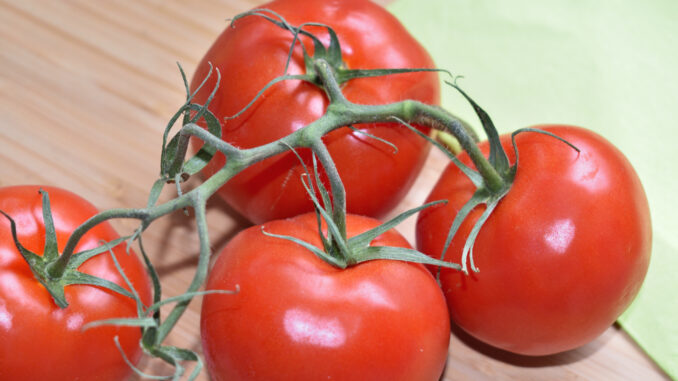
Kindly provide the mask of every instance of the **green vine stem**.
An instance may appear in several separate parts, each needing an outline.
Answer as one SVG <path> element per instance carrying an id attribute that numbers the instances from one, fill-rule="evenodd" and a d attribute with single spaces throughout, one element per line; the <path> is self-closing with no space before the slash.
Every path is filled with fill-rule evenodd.
<path id="1" fill-rule="evenodd" d="M 177 210 L 193 205 L 189 197 L 180 197 L 154 207 L 145 209 L 112 209 L 101 212 L 90 218 L 74 230 L 67 241 L 62 254 L 47 270 L 50 276 L 54 278 L 58 278 L 62 276 L 75 251 L 76 246 L 82 237 L 90 230 L 97 225 L 105 221 L 113 219 L 137 219 L 142 221 L 142 231 L 154 220 Z"/>
<path id="2" fill-rule="evenodd" d="M 206 200 L 198 195 L 195 200 L 196 205 L 195 210 L 195 216 L 200 244 L 200 252 L 197 267 L 191 283 L 186 293 L 196 292 L 203 284 L 208 272 L 210 254 L 210 246 L 206 218 Z M 175 305 L 158 329 L 157 337 L 155 339 L 156 345 L 162 343 L 190 303 L 190 298 Z"/>
<path id="3" fill-rule="evenodd" d="M 328 179 L 331 196 L 331 220 L 338 233 L 330 236 L 331 245 L 336 244 L 340 250 L 334 250 L 339 263 L 351 265 L 364 260 L 378 258 L 368 255 L 362 246 L 346 241 L 346 195 L 339 173 L 322 138 L 331 131 L 361 123 L 385 122 L 394 126 L 414 124 L 445 131 L 454 136 L 470 157 L 482 178 L 484 188 L 495 194 L 505 193 L 509 185 L 506 179 L 478 148 L 475 135 L 469 132 L 467 127 L 450 113 L 439 107 L 411 100 L 407 100 L 384 105 L 365 105 L 353 103 L 346 99 L 342 93 L 338 77 L 355 75 L 346 71 L 340 72 L 324 57 L 309 57 L 311 76 L 302 79 L 321 86 L 330 101 L 324 115 L 308 125 L 276 141 L 253 148 L 240 149 L 224 141 L 213 133 L 197 125 L 189 113 L 196 112 L 206 119 L 215 117 L 207 110 L 208 103 L 202 106 L 191 104 L 192 95 L 188 93 L 187 102 L 173 118 L 171 124 L 184 112 L 184 123 L 173 141 L 163 147 L 163 158 L 161 179 L 153 187 L 147 208 L 137 209 L 114 209 L 102 212 L 92 217 L 76 229 L 69 238 L 62 254 L 47 270 L 49 276 L 56 279 L 62 276 L 72 258 L 78 242 L 89 230 L 100 223 L 110 219 L 129 218 L 140 220 L 141 224 L 135 235 L 136 238 L 156 219 L 173 212 L 189 208 L 194 209 L 200 245 L 199 263 L 186 293 L 193 296 L 203 284 L 207 274 L 210 254 L 210 244 L 205 213 L 207 200 L 224 184 L 240 172 L 258 162 L 293 149 L 302 148 L 310 149 L 318 160 Z M 184 179 L 183 169 L 190 137 L 195 137 L 203 141 L 206 147 L 219 151 L 226 156 L 225 165 L 200 185 L 184 193 L 178 182 Z M 178 321 L 192 299 L 188 296 L 175 305 L 153 335 L 145 335 L 144 347 L 151 353 L 162 353 L 153 348 L 158 348 Z M 159 188 L 164 182 L 177 182 L 179 196 L 167 202 L 156 204 Z M 405 252 L 388 254 L 387 258 L 406 260 L 417 259 L 415 251 Z M 390 74 L 379 74 L 357 70 L 369 76 Z M 358 253 L 351 254 L 350 248 L 357 248 Z M 441 265 L 455 266 L 440 261 Z M 405 72 L 397 69 L 395 73 Z"/>
<path id="4" fill-rule="evenodd" d="M 75 230 L 68 240 L 63 253 L 50 271 L 51 276 L 57 277 L 68 262 L 80 238 L 90 229 L 103 221 L 116 218 L 132 218 L 141 220 L 141 232 L 154 220 L 169 213 L 186 208 L 195 209 L 200 243 L 200 256 L 198 269 L 187 292 L 194 292 L 202 285 L 206 276 L 209 253 L 209 241 L 204 214 L 207 200 L 225 183 L 244 169 L 260 161 L 285 152 L 291 148 L 309 148 L 316 154 L 326 173 L 330 182 L 333 204 L 333 218 L 345 239 L 345 194 L 339 175 L 321 138 L 333 130 L 357 123 L 391 122 L 396 118 L 406 122 L 448 131 L 459 141 L 462 147 L 469 155 L 490 189 L 499 189 L 505 187 L 504 181 L 479 150 L 473 139 L 459 121 L 442 108 L 408 100 L 385 105 L 360 105 L 348 101 L 341 92 L 333 71 L 325 60 L 319 59 L 315 61 L 316 71 L 320 77 L 330 100 L 326 113 L 314 122 L 277 141 L 249 149 L 238 149 L 195 124 L 189 124 L 182 127 L 178 147 L 187 147 L 183 142 L 194 136 L 217 149 L 227 157 L 226 164 L 218 171 L 199 186 L 169 201 L 143 209 L 115 209 L 102 212 L 91 218 Z M 164 339 L 185 309 L 188 301 L 175 306 L 159 330 L 158 339 Z M 177 157 L 184 159 L 180 152 Z"/>

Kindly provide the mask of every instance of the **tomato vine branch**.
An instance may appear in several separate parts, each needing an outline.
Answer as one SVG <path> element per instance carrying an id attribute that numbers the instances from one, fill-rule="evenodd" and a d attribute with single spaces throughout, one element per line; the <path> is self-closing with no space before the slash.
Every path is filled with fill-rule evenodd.
<path id="1" fill-rule="evenodd" d="M 506 179 L 497 169 L 493 162 L 485 157 L 476 145 L 477 138 L 462 122 L 441 107 L 410 100 L 381 105 L 355 104 L 344 97 L 340 83 L 357 78 L 381 75 L 394 75 L 415 71 L 432 71 L 437 69 L 410 69 L 352 70 L 344 67 L 337 39 L 331 28 L 327 27 L 332 37 L 327 49 L 311 34 L 290 26 L 283 20 L 278 26 L 292 30 L 296 42 L 299 35 L 309 36 L 315 41 L 317 57 L 306 57 L 307 73 L 301 76 L 284 75 L 271 81 L 257 96 L 276 83 L 291 79 L 308 81 L 320 87 L 330 100 L 325 113 L 315 121 L 276 141 L 252 148 L 239 148 L 221 139 L 220 123 L 208 108 L 219 82 L 219 70 L 217 84 L 205 105 L 192 104 L 193 95 L 187 90 L 187 101 L 171 119 L 163 137 L 163 147 L 161 161 L 161 178 L 154 185 L 146 208 L 132 209 L 112 209 L 93 216 L 75 230 L 68 239 L 63 253 L 48 269 L 49 277 L 56 279 L 62 277 L 73 257 L 77 244 L 86 233 L 98 224 L 111 219 L 138 219 L 142 223 L 132 239 L 140 238 L 141 233 L 155 220 L 174 211 L 190 208 L 194 210 L 200 245 L 198 265 L 184 298 L 180 298 L 162 323 L 158 312 L 153 327 L 146 326 L 150 321 L 147 316 L 127 323 L 151 330 L 142 340 L 146 351 L 176 366 L 179 372 L 178 360 L 194 359 L 193 353 L 171 354 L 162 344 L 204 282 L 208 271 L 210 244 L 206 218 L 206 201 L 223 185 L 243 170 L 265 159 L 296 149 L 309 149 L 320 164 L 327 178 L 331 198 L 323 194 L 323 200 L 331 200 L 323 208 L 316 198 L 312 197 L 317 210 L 321 209 L 331 232 L 323 241 L 331 252 L 329 257 L 320 257 L 342 267 L 370 260 L 384 258 L 424 263 L 460 269 L 459 265 L 442 262 L 410 249 L 368 246 L 374 237 L 424 206 L 408 212 L 378 228 L 348 240 L 346 229 L 346 194 L 337 168 L 323 139 L 329 132 L 342 128 L 356 129 L 355 125 L 366 123 L 384 123 L 396 128 L 414 128 L 410 124 L 446 131 L 455 137 L 461 146 L 469 155 L 483 180 L 484 188 L 497 195 L 507 189 Z M 184 193 L 179 183 L 203 167 L 217 150 L 227 157 L 224 166 L 198 186 Z M 176 182 L 178 196 L 163 203 L 156 203 L 164 182 Z M 186 162 L 189 140 L 193 137 L 202 140 L 204 146 L 194 157 Z M 169 130 L 183 113 L 184 118 L 180 131 L 168 142 Z M 325 190 L 316 171 L 316 177 L 308 176 L 308 190 L 313 193 L 313 180 L 321 192 Z M 207 130 L 197 124 L 200 119 L 206 122 Z M 152 264 L 146 260 L 150 273 L 155 274 Z M 245 108 L 254 104 L 256 97 Z M 159 304 L 159 294 L 154 299 Z M 154 292 L 160 293 L 159 285 Z M 364 132 L 358 129 L 352 133 Z"/>

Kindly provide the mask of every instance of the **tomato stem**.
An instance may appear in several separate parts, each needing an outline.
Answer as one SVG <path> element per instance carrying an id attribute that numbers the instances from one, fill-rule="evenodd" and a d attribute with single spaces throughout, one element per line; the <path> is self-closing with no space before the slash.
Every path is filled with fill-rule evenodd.
<path id="1" fill-rule="evenodd" d="M 407 122 L 446 131 L 453 135 L 468 154 L 485 181 L 487 188 L 494 192 L 500 192 L 506 185 L 503 178 L 482 153 L 476 144 L 475 136 L 468 133 L 468 128 L 457 118 L 447 111 L 437 106 L 428 105 L 417 101 L 408 100 L 385 105 L 361 105 L 350 102 L 343 95 L 336 77 L 336 73 L 324 59 L 318 59 L 315 65 L 316 71 L 331 102 L 326 113 L 336 115 L 340 125 L 345 125 L 369 122 L 392 122 L 395 117 Z"/>
<path id="2" fill-rule="evenodd" d="M 322 138 L 333 130 L 363 123 L 390 123 L 396 128 L 403 122 L 447 131 L 457 139 L 463 149 L 468 153 L 484 180 L 485 187 L 492 192 L 507 188 L 504 179 L 476 146 L 476 137 L 453 115 L 439 107 L 409 100 L 383 105 L 363 105 L 353 103 L 346 99 L 337 80 L 337 70 L 320 57 L 314 61 L 315 73 L 330 102 L 324 115 L 308 125 L 278 140 L 261 146 L 245 149 L 238 148 L 224 141 L 219 137 L 195 124 L 192 120 L 182 126 L 174 146 L 167 144 L 166 150 L 175 150 L 166 156 L 173 173 L 163 174 L 163 179 L 181 181 L 181 164 L 186 153 L 186 143 L 191 136 L 199 138 L 208 146 L 226 155 L 226 163 L 223 167 L 197 187 L 167 202 L 156 204 L 158 194 L 149 196 L 148 207 L 139 209 L 113 209 L 97 214 L 75 229 L 67 241 L 63 254 L 46 269 L 50 279 L 58 279 L 65 275 L 78 243 L 86 233 L 101 222 L 116 218 L 131 218 L 141 220 L 140 235 L 155 219 L 178 210 L 188 208 L 194 209 L 200 244 L 200 252 L 198 266 L 186 293 L 193 293 L 198 290 L 206 278 L 211 250 L 205 213 L 206 201 L 224 184 L 240 172 L 258 162 L 295 148 L 309 148 L 316 155 L 329 181 L 332 205 L 326 205 L 338 233 L 330 235 L 331 254 L 340 263 L 352 265 L 371 258 L 408 258 L 407 260 L 424 261 L 414 253 L 406 252 L 391 253 L 367 248 L 357 249 L 348 244 L 346 229 L 346 194 L 338 171 Z M 188 298 L 175 305 L 153 335 L 146 335 L 145 346 L 155 353 L 184 312 L 190 302 Z M 182 110 L 196 110 L 191 104 L 182 106 Z M 204 105 L 200 110 L 212 118 Z"/>
<path id="3" fill-rule="evenodd" d="M 142 221 L 142 231 L 154 220 L 174 211 L 190 206 L 189 196 L 175 198 L 167 203 L 144 209 L 127 209 L 121 208 L 104 211 L 93 216 L 75 229 L 67 241 L 63 251 L 59 258 L 48 266 L 47 271 L 49 276 L 54 279 L 61 278 L 75 252 L 76 246 L 85 234 L 90 230 L 102 222 L 113 219 L 137 219 Z"/>
<path id="4" fill-rule="evenodd" d="M 206 217 L 206 199 L 199 193 L 194 193 L 192 197 L 195 213 L 195 218 L 198 230 L 198 234 L 200 242 L 200 251 L 197 268 L 187 292 L 196 292 L 203 284 L 208 272 L 210 253 L 210 245 Z M 190 299 L 177 303 L 173 308 L 159 328 L 155 339 L 157 344 L 162 343 L 190 303 Z"/>
<path id="5" fill-rule="evenodd" d="M 311 147 L 313 151 L 317 156 L 324 169 L 330 183 L 330 189 L 332 196 L 332 205 L 331 205 L 333 220 L 337 226 L 341 236 L 337 238 L 346 241 L 347 237 L 346 226 L 346 196 L 344 187 L 337 169 L 333 161 L 327 148 L 319 138 Z"/>

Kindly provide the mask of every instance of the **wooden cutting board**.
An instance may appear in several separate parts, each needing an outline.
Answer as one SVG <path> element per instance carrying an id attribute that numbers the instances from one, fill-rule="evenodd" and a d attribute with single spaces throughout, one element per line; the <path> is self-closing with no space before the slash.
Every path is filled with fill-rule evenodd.
<path id="1" fill-rule="evenodd" d="M 151 185 L 158 175 L 161 134 L 169 118 L 183 102 L 184 92 L 176 62 L 180 62 L 190 75 L 203 54 L 226 24 L 225 19 L 261 3 L 257 0 L 207 0 L 192 2 L 176 0 L 110 1 L 71 0 L 66 1 L 0 0 L 0 186 L 20 184 L 49 184 L 72 190 L 86 198 L 102 209 L 144 206 Z M 479 343 L 460 332 L 453 332 L 448 365 L 443 380 L 540 380 L 544 379 L 621 380 L 659 380 L 667 378 L 636 346 L 623 331 L 614 326 L 598 339 L 580 349 L 555 356 L 528 358 L 505 353 Z M 166 297 L 181 294 L 190 281 L 197 258 L 198 244 L 195 226 L 191 219 L 179 212 L 154 223 L 144 235 L 145 244 L 160 272 Z M 212 199 L 209 206 L 210 237 L 215 251 L 248 224 L 219 199 Z M 397 210 L 401 211 L 421 204 L 447 160 L 434 150 L 414 188 Z M 200 300 L 194 300 L 166 344 L 201 350 L 198 331 Z M 143 360 L 143 370 L 166 375 L 170 369 L 155 360 Z M 137 226 L 134 221 L 113 221 L 119 232 L 128 234 Z M 413 243 L 413 219 L 398 228 Z M 168 190 L 162 197 L 167 200 L 173 193 Z M 209 379 L 204 372 L 199 380 Z"/>

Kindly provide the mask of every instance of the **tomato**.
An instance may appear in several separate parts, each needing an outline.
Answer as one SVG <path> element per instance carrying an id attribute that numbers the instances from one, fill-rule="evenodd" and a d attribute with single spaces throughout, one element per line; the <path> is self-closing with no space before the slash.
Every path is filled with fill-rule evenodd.
<path id="1" fill-rule="evenodd" d="M 449 340 L 449 320 L 443 296 L 433 277 L 422 265 L 390 260 L 371 260 L 343 270 L 331 266 L 300 245 L 284 239 L 263 235 L 261 226 L 255 226 L 241 232 L 220 252 L 208 277 L 206 289 L 241 289 L 236 295 L 208 295 L 204 298 L 201 316 L 201 332 L 207 367 L 214 380 L 358 380 L 438 380 L 445 364 Z M 291 219 L 274 221 L 263 225 L 264 232 L 292 236 L 322 248 L 315 215 L 306 214 Z M 349 215 L 347 219 L 348 236 L 355 236 L 376 226 L 380 223 L 370 218 Z M 394 231 L 388 231 L 375 239 L 372 245 L 410 247 L 405 239 Z"/>
<path id="2" fill-rule="evenodd" d="M 131 370 L 116 347 L 113 339 L 117 335 L 124 352 L 135 363 L 141 357 L 140 328 L 103 326 L 82 331 L 83 325 L 98 320 L 123 317 L 136 317 L 136 304 L 131 298 L 95 286 L 73 285 L 65 287 L 65 295 L 69 305 L 64 309 L 59 308 L 45 288 L 37 281 L 23 258 L 19 253 L 12 238 L 9 220 L 0 215 L 0 344 L 0 379 L 7 381 L 50 380 L 123 380 L 131 374 Z M 37 186 L 12 186 L 0 188 L 0 208 L 15 220 L 20 243 L 35 254 L 43 255 L 45 232 L 42 211 L 42 197 Z M 92 205 L 75 194 L 54 187 L 41 187 L 49 194 L 59 250 L 62 250 L 71 231 L 98 211 Z M 150 284 L 143 265 L 135 255 L 128 255 L 123 244 L 113 249 L 123 269 L 145 302 L 150 302 Z M 128 289 L 108 253 L 103 253 L 85 262 L 79 271 L 112 281 Z M 119 237 L 107 222 L 97 226 L 84 236 L 77 247 L 76 252 L 100 246 L 100 240 L 111 241 Z"/>
<path id="3" fill-rule="evenodd" d="M 580 148 L 579 153 L 562 142 L 539 133 L 525 132 L 516 136 L 519 159 L 514 185 L 483 226 L 476 240 L 473 254 L 478 271 L 467 276 L 460 272 L 443 270 L 440 279 L 453 321 L 473 336 L 494 346 L 516 353 L 531 355 L 545 355 L 572 349 L 593 340 L 612 324 L 634 299 L 647 272 L 651 248 L 651 227 L 648 203 L 642 186 L 633 168 L 621 152 L 599 135 L 577 126 L 540 126 Z M 439 259 L 453 218 L 474 191 L 474 186 L 455 166 L 449 165 L 429 196 L 429 200 L 448 199 L 448 205 L 429 208 L 421 213 L 417 222 L 416 238 L 418 249 Z M 459 263 L 465 240 L 484 207 L 478 207 L 464 223 L 454 238 L 445 259 Z M 513 163 L 515 155 L 508 136 L 502 136 L 502 143 Z M 461 154 L 460 159 L 469 165 L 468 156 Z"/>
<path id="4" fill-rule="evenodd" d="M 222 119 L 235 114 L 248 104 L 269 81 L 285 73 L 285 66 L 293 39 L 292 35 L 260 17 L 250 16 L 236 21 L 234 27 L 227 27 L 204 56 L 193 77 L 192 91 L 198 86 L 208 73 L 210 63 L 220 70 L 222 77 L 219 88 L 209 108 L 223 123 L 222 138 L 238 147 L 249 148 L 276 140 L 314 121 L 324 114 L 328 101 L 323 90 L 306 82 L 291 79 L 274 85 L 244 114 L 232 120 Z M 380 218 L 391 211 L 405 195 L 422 167 L 429 149 L 429 144 L 407 128 L 392 124 L 356 124 L 358 129 L 379 137 L 399 147 L 396 154 L 391 146 L 348 128 L 341 128 L 323 137 L 347 190 L 348 212 Z M 413 68 L 433 68 L 434 64 L 428 54 L 390 13 L 374 3 L 363 0 L 328 1 L 324 0 L 279 0 L 260 6 L 277 12 L 293 25 L 309 22 L 321 22 L 334 28 L 341 43 L 344 62 L 349 69 Z M 289 217 L 314 210 L 299 177 L 305 172 L 297 159 L 291 152 L 264 161 L 246 169 L 221 188 L 219 192 L 232 207 L 254 223 Z M 350 80 L 343 85 L 343 94 L 351 101 L 363 104 L 383 104 L 408 99 L 418 100 L 430 104 L 439 104 L 439 85 L 436 73 L 419 72 Z M 288 74 L 304 74 L 305 68 L 301 47 L 297 46 L 290 62 Z M 225 157 L 219 153 L 203 171 L 208 177 L 224 165 Z M 193 101 L 203 105 L 215 84 L 215 75 Z M 306 28 L 328 44 L 328 32 L 319 26 Z M 302 38 L 311 55 L 314 45 L 306 38 Z M 303 155 L 310 168 L 310 153 Z"/>

